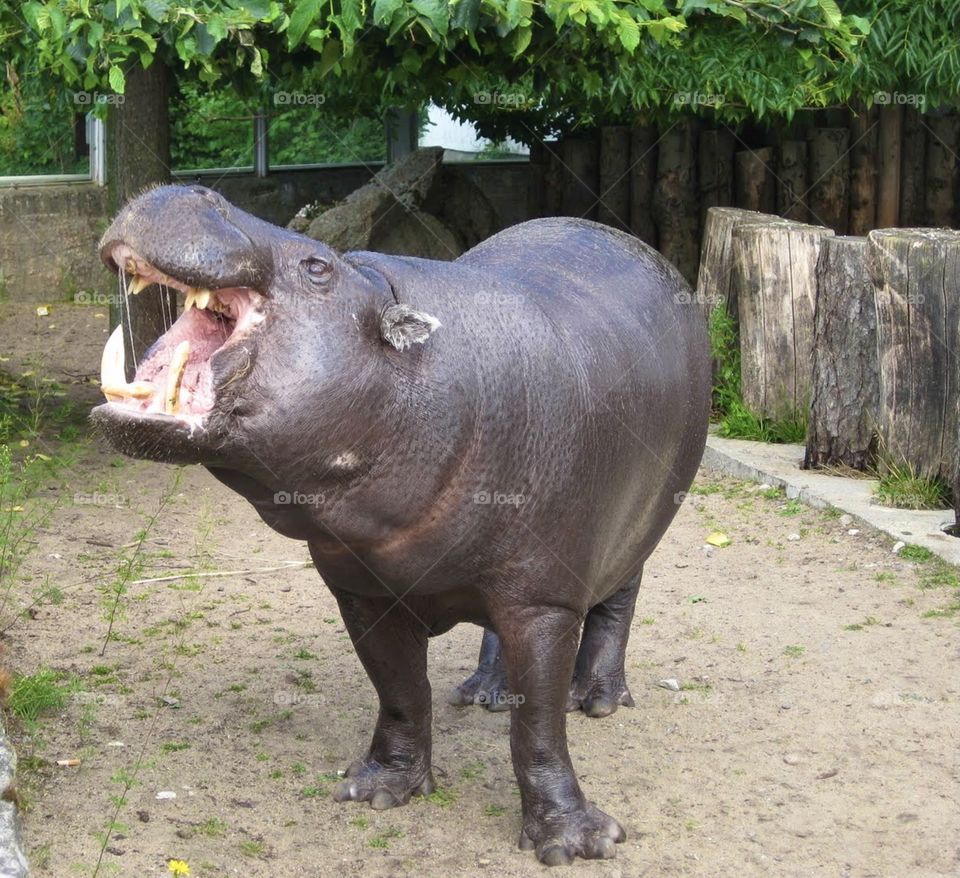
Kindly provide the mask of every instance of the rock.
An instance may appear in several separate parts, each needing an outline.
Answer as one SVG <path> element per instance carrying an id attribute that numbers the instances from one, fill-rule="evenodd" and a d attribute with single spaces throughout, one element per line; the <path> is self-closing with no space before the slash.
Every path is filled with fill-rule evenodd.
<path id="1" fill-rule="evenodd" d="M 849 527 L 853 523 L 853 519 L 852 515 L 844 513 L 840 516 L 838 520 L 840 525 L 844 527 Z"/>
<path id="2" fill-rule="evenodd" d="M 859 534 L 860 530 L 856 528 L 852 528 L 848 529 L 847 534 L 851 536 L 855 536 Z"/>
<path id="3" fill-rule="evenodd" d="M 681 687 L 678 680 L 672 678 L 661 680 L 656 684 L 660 687 L 676 692 L 680 691 Z"/>
<path id="4" fill-rule="evenodd" d="M 783 758 L 783 762 L 788 765 L 797 765 L 802 761 L 800 755 L 795 753 L 786 753 Z"/>
<path id="5" fill-rule="evenodd" d="M 899 555 L 902 550 L 907 544 L 903 541 L 897 541 L 892 548 L 892 554 Z"/>
<path id="6" fill-rule="evenodd" d="M 801 535 L 798 533 L 792 533 L 787 536 L 787 541 L 798 541 L 801 539 Z"/>
<path id="7" fill-rule="evenodd" d="M 418 150 L 383 168 L 369 183 L 354 191 L 340 204 L 324 209 L 323 205 L 307 204 L 287 226 L 322 241 L 338 251 L 364 250 L 445 260 L 451 260 L 500 229 L 495 211 L 483 192 L 459 169 L 442 165 L 443 148 L 433 147 Z"/>

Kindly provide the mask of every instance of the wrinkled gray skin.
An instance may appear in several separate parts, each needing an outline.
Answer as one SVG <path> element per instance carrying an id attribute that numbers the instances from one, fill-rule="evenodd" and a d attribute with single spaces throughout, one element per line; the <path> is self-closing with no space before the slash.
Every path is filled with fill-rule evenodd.
<path id="1" fill-rule="evenodd" d="M 625 830 L 581 793 L 568 753 L 564 719 L 571 683 L 610 701 L 629 700 L 623 677 L 623 649 L 642 568 L 678 509 L 676 495 L 691 483 L 704 446 L 709 406 L 710 371 L 705 331 L 679 274 L 655 252 L 630 236 L 587 221 L 563 218 L 532 221 L 506 230 L 449 263 L 361 252 L 338 254 L 318 242 L 256 220 L 202 187 L 162 187 L 146 193 L 125 207 L 103 238 L 103 258 L 121 241 L 170 276 L 203 287 L 251 286 L 266 296 L 264 322 L 249 338 L 212 356 L 217 400 L 201 431 L 191 432 L 168 415 L 138 416 L 100 405 L 92 416 L 113 445 L 127 454 L 156 460 L 200 463 L 253 504 L 266 523 L 284 535 L 308 542 L 316 567 L 337 599 L 349 633 L 380 698 L 380 709 L 371 744 L 335 791 L 336 800 L 368 800 L 374 808 L 390 807 L 431 790 L 431 690 L 426 675 L 427 639 L 467 620 L 496 632 L 505 662 L 511 704 L 511 749 L 522 802 L 522 844 L 549 865 L 612 855 Z M 276 505 L 277 492 L 317 495 L 311 505 Z M 404 319 L 389 314 L 398 301 L 416 309 Z M 514 502 L 477 502 L 485 495 L 514 495 Z"/>

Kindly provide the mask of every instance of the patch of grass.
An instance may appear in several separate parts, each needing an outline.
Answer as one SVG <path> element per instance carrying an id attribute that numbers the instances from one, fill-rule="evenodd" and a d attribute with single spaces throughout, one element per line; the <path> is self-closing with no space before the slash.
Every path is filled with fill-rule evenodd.
<path id="1" fill-rule="evenodd" d="M 69 696 L 78 689 L 78 682 L 57 671 L 47 668 L 41 668 L 32 675 L 15 675 L 10 690 L 7 706 L 12 713 L 29 726 L 34 725 L 42 713 L 63 709 Z"/>
<path id="2" fill-rule="evenodd" d="M 228 824 L 217 818 L 213 817 L 208 819 L 199 825 L 198 830 L 201 834 L 210 837 L 220 837 L 224 835 L 229 827 Z"/>
<path id="3" fill-rule="evenodd" d="M 167 753 L 178 752 L 185 750 L 190 749 L 191 745 L 189 742 L 164 742 L 161 746 L 162 751 Z"/>
<path id="4" fill-rule="evenodd" d="M 874 577 L 875 581 L 880 582 L 893 582 L 897 580 L 894 574 L 890 572 L 877 572 Z"/>
<path id="5" fill-rule="evenodd" d="M 799 645 L 788 645 L 783 649 L 783 654 L 791 658 L 799 658 L 803 656 L 806 650 L 805 646 Z"/>
<path id="6" fill-rule="evenodd" d="M 405 832 L 396 827 L 389 827 L 382 832 L 370 839 L 369 843 L 370 847 L 378 849 L 385 849 L 389 847 L 390 840 L 403 837 Z"/>
<path id="7" fill-rule="evenodd" d="M 507 813 L 508 809 L 504 806 L 496 804 L 487 804 L 484 809 L 484 815 L 490 817 L 500 817 Z"/>
<path id="8" fill-rule="evenodd" d="M 892 507 L 918 510 L 929 509 L 949 509 L 951 498 L 951 491 L 946 481 L 941 478 L 920 476 L 911 464 L 898 464 L 885 460 L 878 474 L 879 482 L 875 490 L 875 496 L 879 504 Z"/>
<path id="9" fill-rule="evenodd" d="M 930 550 L 918 545 L 911 544 L 907 544 L 900 550 L 899 557 L 908 560 L 920 563 L 924 563 L 929 561 L 935 557 L 934 553 Z"/>
<path id="10" fill-rule="evenodd" d="M 468 764 L 461 769 L 460 774 L 461 778 L 468 780 L 473 780 L 479 778 L 485 770 L 486 766 L 484 762 L 480 760 L 477 760 Z"/>
<path id="11" fill-rule="evenodd" d="M 855 623 L 843 626 L 843 630 L 850 631 L 860 631 L 867 627 L 871 627 L 880 624 L 879 620 L 873 616 L 869 616 L 859 623 Z"/>
<path id="12" fill-rule="evenodd" d="M 369 828 L 369 821 L 367 817 L 363 816 L 358 816 L 349 821 L 350 825 L 363 830 Z"/>
<path id="13" fill-rule="evenodd" d="M 295 652 L 293 657 L 296 659 L 305 660 L 312 660 L 317 658 L 318 656 L 309 650 L 305 648 L 300 648 Z"/>
<path id="14" fill-rule="evenodd" d="M 430 803 L 439 807 L 443 808 L 453 804 L 456 800 L 456 796 L 451 790 L 440 787 L 436 787 L 435 791 L 426 796 L 425 800 Z"/>
<path id="15" fill-rule="evenodd" d="M 943 607 L 926 611 L 922 614 L 922 618 L 952 618 L 960 612 L 960 600 L 951 603 Z"/>
<path id="16" fill-rule="evenodd" d="M 777 509 L 777 514 L 783 516 L 794 516 L 800 514 L 804 511 L 804 505 L 797 499 L 791 499 Z"/>
<path id="17" fill-rule="evenodd" d="M 243 855 L 251 858 L 261 856 L 266 849 L 266 845 L 262 842 L 258 842 L 250 839 L 244 839 L 239 843 L 240 850 Z"/>

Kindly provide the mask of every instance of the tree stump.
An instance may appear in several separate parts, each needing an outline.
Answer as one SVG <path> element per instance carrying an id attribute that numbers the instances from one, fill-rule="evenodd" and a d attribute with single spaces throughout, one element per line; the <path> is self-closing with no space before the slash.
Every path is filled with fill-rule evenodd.
<path id="1" fill-rule="evenodd" d="M 850 131 L 846 128 L 814 128 L 809 133 L 809 167 L 811 187 L 807 200 L 813 221 L 826 226 L 841 235 L 847 232 L 849 217 L 849 183 L 850 161 L 849 153 Z"/>
<path id="2" fill-rule="evenodd" d="M 728 128 L 701 132 L 698 143 L 700 222 L 701 229 L 705 229 L 707 212 L 712 206 L 729 206 L 733 204 L 733 179 L 734 135 Z"/>
<path id="3" fill-rule="evenodd" d="M 780 143 L 776 193 L 777 213 L 784 218 L 805 223 L 809 221 L 809 210 L 805 201 L 808 187 L 807 141 L 786 140 Z"/>
<path id="4" fill-rule="evenodd" d="M 879 391 L 878 420 L 881 459 L 912 466 L 918 475 L 953 480 L 959 423 L 957 399 L 960 394 L 960 232 L 937 229 L 882 229 L 869 233 L 869 268 L 876 288 L 877 346 L 879 361 Z"/>
<path id="5" fill-rule="evenodd" d="M 926 169 L 926 202 L 927 224 L 935 227 L 948 228 L 953 226 L 957 217 L 957 190 L 960 177 L 957 154 L 960 149 L 960 116 L 950 113 L 942 115 L 931 115 L 927 117 L 930 134 L 927 140 Z"/>
<path id="6" fill-rule="evenodd" d="M 810 397 L 817 262 L 822 239 L 834 233 L 826 228 L 776 219 L 771 222 L 751 222 L 738 224 L 732 231 L 733 283 L 736 289 L 740 329 L 742 395 L 745 406 L 757 416 L 777 419 L 791 417 L 808 408 Z"/>
<path id="7" fill-rule="evenodd" d="M 696 138 L 697 120 L 691 117 L 683 117 L 663 132 L 659 143 L 656 185 L 654 195 L 654 214 L 658 228 L 660 252 L 675 265 L 689 282 L 693 283 L 696 277 L 699 258 L 699 212 L 697 204 L 696 159 Z"/>
<path id="8" fill-rule="evenodd" d="M 597 208 L 597 217 L 598 221 L 622 230 L 629 230 L 630 208 L 630 129 L 624 126 L 605 126 L 600 129 L 600 161 L 599 174 L 600 202 Z"/>
<path id="9" fill-rule="evenodd" d="M 866 237 L 824 237 L 822 241 L 816 271 L 816 303 L 815 307 L 811 404 L 804 463 L 804 468 L 841 465 L 864 471 L 872 465 L 875 453 L 879 381 L 876 336 L 876 307 L 873 284 L 868 267 L 868 242 Z"/>
<path id="10" fill-rule="evenodd" d="M 653 212 L 653 207 L 658 151 L 658 137 L 656 125 L 637 125 L 632 128 L 630 134 L 630 229 L 634 235 L 653 247 L 658 246 L 658 237 Z"/>
<path id="11" fill-rule="evenodd" d="M 905 227 L 917 227 L 926 225 L 925 195 L 926 177 L 926 128 L 921 114 L 914 107 L 907 107 L 904 113 L 901 161 L 900 202 L 899 224 Z"/>
<path id="12" fill-rule="evenodd" d="M 581 134 L 565 137 L 560 145 L 560 155 L 564 170 L 561 204 L 561 215 L 595 219 L 598 199 L 599 181 L 599 140 L 595 132 Z"/>
<path id="13" fill-rule="evenodd" d="M 769 214 L 774 212 L 776 205 L 776 194 L 775 179 L 772 167 L 774 158 L 773 149 L 768 146 L 760 149 L 739 151 L 735 155 L 735 202 L 738 207 Z"/>

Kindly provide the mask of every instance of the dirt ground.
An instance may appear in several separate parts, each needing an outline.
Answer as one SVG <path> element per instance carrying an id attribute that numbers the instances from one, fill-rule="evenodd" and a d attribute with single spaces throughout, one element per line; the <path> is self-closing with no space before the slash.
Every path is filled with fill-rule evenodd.
<path id="1" fill-rule="evenodd" d="M 193 876 L 543 876 L 531 853 L 518 851 L 519 803 L 508 751 L 508 714 L 448 706 L 446 693 L 473 669 L 480 629 L 464 625 L 430 643 L 430 673 L 434 695 L 434 763 L 441 794 L 386 813 L 329 798 L 336 774 L 365 748 L 376 714 L 376 698 L 345 634 L 335 603 L 311 568 L 269 569 L 308 558 L 304 546 L 271 533 L 249 507 L 203 471 L 127 461 L 90 441 L 64 475 L 61 502 L 22 571 L 24 604 L 32 587 L 48 578 L 63 594 L 17 624 L 7 635 L 8 662 L 25 674 L 46 666 L 68 674 L 75 689 L 65 709 L 42 718 L 34 734 L 13 728 L 22 761 L 26 842 L 38 876 L 94 875 L 126 876 L 169 875 L 168 859 L 186 860 Z M 626 663 L 636 707 L 599 720 L 573 713 L 567 722 L 573 759 L 587 796 L 622 822 L 629 835 L 613 861 L 575 863 L 579 874 L 602 876 L 924 876 L 960 874 L 960 634 L 957 617 L 941 610 L 957 598 L 950 576 L 931 576 L 931 565 L 897 557 L 886 538 L 750 485 L 703 473 L 647 567 Z M 49 373 L 62 378 L 96 372 L 104 322 L 92 309 L 63 309 L 33 330 L 12 332 L 9 309 L 0 329 L 0 350 L 14 369 L 39 352 Z M 128 585 L 102 658 L 116 572 L 164 498 L 167 502 L 148 530 L 137 580 L 179 575 L 184 578 Z M 728 549 L 707 548 L 703 540 L 714 529 L 732 537 Z M 676 678 L 680 692 L 657 685 Z"/>

